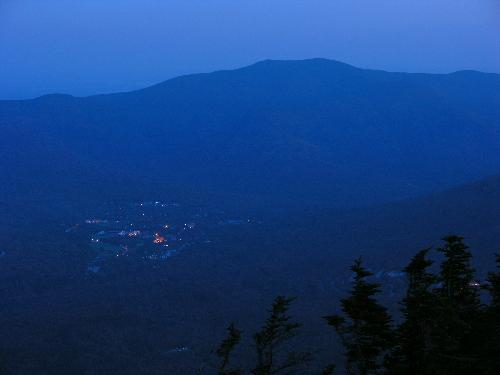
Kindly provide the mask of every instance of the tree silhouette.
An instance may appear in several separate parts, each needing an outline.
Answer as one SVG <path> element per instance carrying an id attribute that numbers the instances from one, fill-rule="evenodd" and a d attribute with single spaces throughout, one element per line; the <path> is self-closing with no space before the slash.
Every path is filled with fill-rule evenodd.
<path id="1" fill-rule="evenodd" d="M 217 355 L 221 361 L 218 371 L 218 375 L 239 375 L 243 373 L 241 369 L 237 368 L 232 369 L 229 367 L 230 359 L 231 355 L 235 348 L 241 341 L 241 336 L 242 332 L 235 327 L 234 323 L 231 323 L 227 329 L 228 333 L 227 337 L 223 340 L 216 352 Z"/>
<path id="2" fill-rule="evenodd" d="M 391 329 L 391 319 L 386 308 L 379 304 L 374 296 L 380 292 L 379 284 L 369 282 L 365 280 L 373 274 L 363 267 L 361 259 L 357 259 L 351 269 L 354 273 L 354 280 L 352 289 L 349 297 L 341 300 L 342 310 L 346 318 L 339 315 L 333 315 L 325 317 L 329 325 L 333 326 L 341 338 L 342 342 L 346 349 L 347 369 L 349 374 L 356 374 L 365 375 L 377 372 L 382 366 L 384 355 L 391 346 L 393 337 L 393 333 Z"/>
<path id="3" fill-rule="evenodd" d="M 469 373 L 477 368 L 477 358 L 471 356 L 470 348 L 477 344 L 472 338 L 480 313 L 480 305 L 477 284 L 474 278 L 474 270 L 470 264 L 472 256 L 464 242 L 462 237 L 453 235 L 443 238 L 445 245 L 437 250 L 445 256 L 441 264 L 439 278 L 440 285 L 435 291 L 437 298 L 434 329 L 432 335 L 433 343 L 433 359 L 434 371 L 444 374 L 454 374 Z"/>
<path id="4" fill-rule="evenodd" d="M 489 292 L 491 297 L 491 301 L 490 305 L 486 307 L 480 328 L 477 335 L 478 350 L 477 351 L 480 358 L 481 367 L 486 375 L 492 375 L 497 374 L 500 367 L 500 255 L 496 254 L 496 265 L 497 271 L 488 273 L 488 280 L 489 284 L 486 288 Z"/>
<path id="5" fill-rule="evenodd" d="M 497 272 L 490 272 L 488 275 L 488 280 L 490 284 L 488 288 L 491 295 L 491 304 L 490 308 L 495 311 L 500 312 L 500 254 L 496 254 L 496 264 Z"/>
<path id="6" fill-rule="evenodd" d="M 307 352 L 299 352 L 287 350 L 287 343 L 298 334 L 298 330 L 301 324 L 292 321 L 288 313 L 290 305 L 294 299 L 279 296 L 275 299 L 269 314 L 270 314 L 261 330 L 254 335 L 254 340 L 257 357 L 257 362 L 255 367 L 251 372 L 255 375 L 266 375 L 279 374 L 285 372 L 288 374 L 292 373 L 311 359 L 311 354 Z"/>
<path id="7" fill-rule="evenodd" d="M 396 330 L 392 330 L 392 320 L 385 307 L 378 302 L 376 297 L 380 292 L 380 285 L 367 279 L 374 275 L 363 266 L 360 258 L 350 267 L 354 274 L 352 287 L 348 296 L 341 300 L 342 315 L 337 314 L 324 317 L 329 325 L 336 330 L 345 349 L 347 374 L 352 375 L 384 374 L 389 375 L 431 375 L 435 374 L 456 375 L 496 375 L 500 367 L 500 255 L 496 256 L 497 270 L 488 274 L 488 284 L 484 287 L 490 294 L 490 303 L 481 305 L 479 297 L 479 282 L 474 280 L 474 270 L 471 265 L 472 255 L 460 236 L 447 236 L 443 247 L 437 250 L 444 256 L 437 275 L 429 272 L 433 263 L 428 257 L 430 249 L 420 250 L 404 269 L 408 283 L 406 294 L 401 302 L 402 320 Z M 288 311 L 293 299 L 279 296 L 275 299 L 264 326 L 253 337 L 258 361 L 251 371 L 252 375 L 262 375 L 304 373 L 304 366 L 311 358 L 310 353 L 291 351 L 291 341 L 297 334 L 300 324 L 292 321 Z M 217 354 L 221 360 L 219 375 L 239 375 L 244 373 L 239 368 L 229 369 L 230 354 L 240 341 L 241 333 L 232 324 L 228 329 L 228 336 L 219 347 Z M 319 372 L 323 375 L 331 375 L 335 368 L 333 364 Z"/>
<path id="8" fill-rule="evenodd" d="M 466 314 L 475 313 L 479 305 L 479 301 L 477 289 L 473 287 L 475 282 L 474 277 L 475 271 L 470 264 L 472 256 L 468 249 L 468 246 L 464 244 L 463 237 L 451 235 L 444 238 L 445 246 L 437 250 L 445 255 L 445 259 L 441 265 L 440 280 L 443 284 L 439 290 L 443 296 L 450 300 L 450 302 L 454 303 L 461 313 Z"/>
<path id="9" fill-rule="evenodd" d="M 408 286 L 406 295 L 402 302 L 403 321 L 396 331 L 396 343 L 387 364 L 389 374 L 405 374 L 412 375 L 432 373 L 429 362 L 429 354 L 433 349 L 433 343 L 431 337 L 435 319 L 436 298 L 432 288 L 438 278 L 427 270 L 434 263 L 426 257 L 430 249 L 425 249 L 418 252 L 404 270 L 407 276 Z"/>

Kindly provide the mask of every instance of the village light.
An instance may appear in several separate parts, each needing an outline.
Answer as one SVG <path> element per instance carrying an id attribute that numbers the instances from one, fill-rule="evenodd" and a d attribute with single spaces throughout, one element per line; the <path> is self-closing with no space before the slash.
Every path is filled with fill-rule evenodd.
<path id="1" fill-rule="evenodd" d="M 155 233 L 155 234 L 154 238 L 153 243 L 158 244 L 165 242 L 165 238 L 160 235 L 159 233 Z"/>

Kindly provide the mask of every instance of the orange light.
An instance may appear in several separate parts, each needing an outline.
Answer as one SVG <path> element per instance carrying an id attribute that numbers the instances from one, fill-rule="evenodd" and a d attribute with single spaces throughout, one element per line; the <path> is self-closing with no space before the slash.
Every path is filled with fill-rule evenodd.
<path id="1" fill-rule="evenodd" d="M 158 244 L 162 243 L 166 241 L 165 238 L 160 235 L 161 234 L 156 233 L 154 237 L 153 243 Z"/>

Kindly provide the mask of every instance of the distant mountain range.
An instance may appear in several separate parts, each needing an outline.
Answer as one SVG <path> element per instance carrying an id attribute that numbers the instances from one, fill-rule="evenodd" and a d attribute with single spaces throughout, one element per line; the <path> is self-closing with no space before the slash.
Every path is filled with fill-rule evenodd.
<path id="1" fill-rule="evenodd" d="M 416 196 L 482 178 L 500 171 L 500 75 L 466 71 L 443 75 L 395 73 L 361 69 L 335 61 L 315 59 L 300 61 L 265 61 L 237 70 L 183 76 L 139 91 L 79 98 L 63 95 L 51 95 L 24 101 L 0 101 L 1 154 L 2 193 L 23 194 L 64 191 L 77 197 L 92 191 L 97 195 L 108 189 L 155 189 L 159 191 L 180 191 L 207 196 L 247 198 L 255 201 L 324 203 L 352 206 Z"/>

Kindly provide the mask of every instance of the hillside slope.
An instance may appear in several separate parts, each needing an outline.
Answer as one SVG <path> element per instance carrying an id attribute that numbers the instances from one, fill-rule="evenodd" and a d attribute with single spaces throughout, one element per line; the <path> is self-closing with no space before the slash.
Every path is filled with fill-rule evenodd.
<path id="1" fill-rule="evenodd" d="M 359 69 L 339 62 L 316 59 L 301 61 L 265 61 L 242 69 L 181 77 L 135 92 L 79 98 L 61 95 L 53 95 L 26 101 L 1 101 L 0 106 L 1 148 L 5 154 L 0 160 L 0 173 L 19 190 L 24 185 L 28 191 L 38 182 L 47 192 L 60 189 L 75 190 L 81 184 L 83 191 L 97 184 L 118 189 L 113 182 L 117 176 L 133 181 L 129 185 L 154 186 L 166 190 L 175 187 L 190 191 L 202 190 L 220 196 L 235 194 L 239 197 L 267 197 L 272 200 L 303 201 L 360 204 L 403 198 L 441 189 L 483 177 L 500 170 L 500 76 L 475 72 L 460 72 L 442 75 L 392 73 Z"/>
<path id="2" fill-rule="evenodd" d="M 333 335 L 321 317 L 338 310 L 338 299 L 350 285 L 349 265 L 360 255 L 384 287 L 383 300 L 394 309 L 398 308 L 396 301 L 404 290 L 406 282 L 399 272 L 411 256 L 424 247 L 440 245 L 439 238 L 448 233 L 462 234 L 471 246 L 481 281 L 486 271 L 493 269 L 493 252 L 498 252 L 500 241 L 500 175 L 479 182 L 428 196 L 375 207 L 342 211 L 332 208 L 307 212 L 291 212 L 284 217 L 263 217 L 260 225 L 223 226 L 209 232 L 211 241 L 179 254 L 163 262 L 153 264 L 124 257 L 112 259 L 94 276 L 84 271 L 89 248 L 62 235 L 65 227 L 47 224 L 42 220 L 25 233 L 5 232 L 0 247 L 8 253 L 0 259 L 1 304 L 0 309 L 0 325 L 4 328 L 0 341 L 5 360 L 2 364 L 17 374 L 31 374 L 40 367 L 52 375 L 59 367 L 77 373 L 89 368 L 98 373 L 136 374 L 141 372 L 151 374 L 177 373 L 196 374 L 211 356 L 211 352 L 223 338 L 227 324 L 234 320 L 245 333 L 245 345 L 250 345 L 251 335 L 262 323 L 266 309 L 277 294 L 297 296 L 292 315 L 304 324 L 301 342 L 308 349 L 329 348 L 318 354 L 320 362 L 329 363 L 335 350 Z M 186 352 L 172 354 L 172 349 L 188 347 Z"/>

